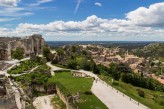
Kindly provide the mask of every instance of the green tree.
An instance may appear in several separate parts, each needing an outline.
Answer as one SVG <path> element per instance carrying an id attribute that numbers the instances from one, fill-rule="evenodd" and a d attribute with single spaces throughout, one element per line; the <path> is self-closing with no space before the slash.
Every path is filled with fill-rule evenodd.
<path id="1" fill-rule="evenodd" d="M 115 73 L 116 71 L 116 69 L 117 65 L 115 63 L 111 63 L 109 66 L 108 73 L 111 74 Z"/>
<path id="2" fill-rule="evenodd" d="M 127 64 L 121 63 L 119 64 L 118 64 L 116 68 L 117 72 L 122 73 L 132 73 L 132 71 Z"/>
<path id="3" fill-rule="evenodd" d="M 23 57 L 24 53 L 20 48 L 16 48 L 16 49 L 12 54 L 12 58 L 20 60 L 20 58 L 21 60 L 24 56 Z"/>
<path id="4" fill-rule="evenodd" d="M 76 60 L 68 60 L 67 65 L 68 68 L 73 69 L 77 69 L 77 64 Z"/>
<path id="5" fill-rule="evenodd" d="M 108 74 L 108 68 L 105 66 L 100 64 L 96 66 L 98 67 L 100 73 L 104 74 Z"/>
<path id="6" fill-rule="evenodd" d="M 59 49 L 56 49 L 57 54 L 59 57 L 59 58 L 64 55 L 64 50 L 61 48 L 57 48 Z"/>
<path id="7" fill-rule="evenodd" d="M 89 60 L 85 59 L 83 59 L 81 63 L 80 68 L 85 70 L 90 71 L 91 69 L 91 62 Z"/>
<path id="8" fill-rule="evenodd" d="M 76 46 L 72 45 L 71 50 L 74 54 L 77 50 Z"/>
<path id="9" fill-rule="evenodd" d="M 112 76 L 115 80 L 119 80 L 120 79 L 120 75 L 121 75 L 119 71 L 117 71 L 117 64 L 113 63 L 112 62 L 109 66 L 108 73 L 112 75 Z"/>
<path id="10" fill-rule="evenodd" d="M 47 58 L 45 59 L 48 59 L 50 53 L 51 53 L 49 48 L 45 47 L 43 49 L 43 56 Z"/>
<path id="11" fill-rule="evenodd" d="M 98 74 L 100 74 L 100 72 L 96 64 L 93 62 L 92 67 L 92 69 L 93 73 Z"/>

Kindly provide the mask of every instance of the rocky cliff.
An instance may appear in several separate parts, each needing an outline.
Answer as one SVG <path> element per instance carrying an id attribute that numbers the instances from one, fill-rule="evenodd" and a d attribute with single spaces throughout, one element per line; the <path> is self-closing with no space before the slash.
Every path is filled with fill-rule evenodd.
<path id="1" fill-rule="evenodd" d="M 30 56 L 32 54 L 41 54 L 43 46 L 45 45 L 45 42 L 43 38 L 42 39 L 42 35 L 36 34 L 35 34 L 31 36 L 27 36 L 24 38 L 19 38 L 15 37 L 17 38 L 1 37 L 0 40 L 0 60 L 10 60 L 11 58 L 11 56 L 12 52 L 16 50 L 16 48 L 21 48 L 19 49 L 23 50 L 24 54 L 24 56 Z"/>

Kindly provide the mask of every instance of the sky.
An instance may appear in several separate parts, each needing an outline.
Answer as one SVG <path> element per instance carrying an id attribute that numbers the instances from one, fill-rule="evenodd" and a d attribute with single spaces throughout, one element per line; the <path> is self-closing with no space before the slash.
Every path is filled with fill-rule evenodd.
<path id="1" fill-rule="evenodd" d="M 45 40 L 50 41 L 164 41 L 164 0 L 0 0 L 0 37 L 21 37 L 28 36 L 34 34 L 41 34 Z"/>

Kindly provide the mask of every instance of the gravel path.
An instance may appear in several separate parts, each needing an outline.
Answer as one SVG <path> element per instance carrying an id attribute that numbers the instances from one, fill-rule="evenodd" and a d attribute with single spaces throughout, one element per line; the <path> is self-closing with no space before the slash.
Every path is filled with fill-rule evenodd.
<path id="1" fill-rule="evenodd" d="M 91 91 L 109 108 L 112 109 L 146 109 L 142 107 L 135 103 L 131 101 L 130 100 L 129 98 L 125 97 L 123 97 L 123 95 L 119 93 L 117 93 L 117 91 L 108 86 L 103 83 L 99 81 L 95 82 L 97 81 L 94 81 Z"/>
<path id="2" fill-rule="evenodd" d="M 61 68 L 53 65 L 49 62 L 45 63 L 50 67 L 51 67 L 51 75 L 54 76 L 55 75 L 54 71 L 62 70 L 66 70 L 63 68 Z"/>

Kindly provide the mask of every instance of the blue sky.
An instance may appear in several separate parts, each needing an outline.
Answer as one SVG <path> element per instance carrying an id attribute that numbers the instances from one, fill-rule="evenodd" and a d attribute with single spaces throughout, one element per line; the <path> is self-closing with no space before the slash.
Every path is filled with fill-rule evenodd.
<path id="1" fill-rule="evenodd" d="M 37 33 L 38 34 L 42 34 L 46 40 L 73 41 L 83 41 L 87 40 L 92 41 L 108 41 L 106 40 L 113 41 L 164 41 L 164 4 L 163 0 L 9 0 L 0 0 L 0 36 L 26 36 Z"/>

